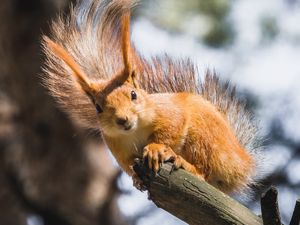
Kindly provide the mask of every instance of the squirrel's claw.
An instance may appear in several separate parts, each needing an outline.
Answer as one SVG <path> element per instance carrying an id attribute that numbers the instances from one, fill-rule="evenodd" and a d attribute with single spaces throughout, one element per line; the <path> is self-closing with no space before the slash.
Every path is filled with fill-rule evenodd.
<path id="1" fill-rule="evenodd" d="M 172 159 L 172 163 L 173 163 L 170 173 L 171 173 L 175 170 L 178 170 L 180 168 L 184 168 L 182 158 L 180 156 L 176 156 L 176 157 Z"/>
<path id="2" fill-rule="evenodd" d="M 149 169 L 156 173 L 158 172 L 161 166 L 161 163 L 168 162 L 172 162 L 173 164 L 170 173 L 181 168 L 197 176 L 202 179 L 205 179 L 202 177 L 204 177 L 203 173 L 202 173 L 196 169 L 196 167 L 188 162 L 182 157 L 181 156 L 176 154 L 171 148 L 166 146 L 167 145 L 153 143 L 148 145 L 144 148 L 143 158 L 144 162 L 148 161 L 148 165 Z"/>
<path id="3" fill-rule="evenodd" d="M 148 165 L 149 169 L 154 171 L 156 173 L 158 172 L 163 162 L 174 162 L 174 158 L 175 160 L 177 157 L 177 156 L 173 151 L 172 149 L 162 144 L 148 144 L 144 149 L 143 157 L 144 161 L 144 162 L 148 161 Z"/>

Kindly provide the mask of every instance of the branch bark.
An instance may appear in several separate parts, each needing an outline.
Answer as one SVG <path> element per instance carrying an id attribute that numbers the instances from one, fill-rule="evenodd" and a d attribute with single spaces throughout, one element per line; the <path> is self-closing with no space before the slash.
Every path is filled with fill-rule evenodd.
<path id="1" fill-rule="evenodd" d="M 148 190 L 149 197 L 158 207 L 162 208 L 175 216 L 191 225 L 209 225 L 213 224 L 224 225 L 262 225 L 263 223 L 260 217 L 257 216 L 244 206 L 205 182 L 198 179 L 184 170 L 180 169 L 172 172 L 172 163 L 163 164 L 158 174 L 153 174 L 141 161 L 137 161 L 133 168 Z"/>
<path id="2" fill-rule="evenodd" d="M 296 202 L 294 210 L 291 221 L 290 220 L 290 225 L 299 225 L 300 223 L 300 200 L 299 198 Z"/>
<path id="3" fill-rule="evenodd" d="M 282 225 L 281 221 L 280 216 L 278 205 L 278 201 L 277 197 L 278 193 L 275 187 L 271 187 L 266 193 L 262 195 L 261 202 L 261 208 L 264 225 Z"/>

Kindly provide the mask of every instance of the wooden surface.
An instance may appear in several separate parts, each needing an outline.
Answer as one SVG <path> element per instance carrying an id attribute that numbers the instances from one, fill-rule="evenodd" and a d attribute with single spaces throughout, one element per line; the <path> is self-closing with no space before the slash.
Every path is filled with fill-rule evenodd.
<path id="1" fill-rule="evenodd" d="M 181 169 L 172 172 L 172 163 L 163 164 L 157 176 L 147 169 L 141 162 L 137 161 L 134 170 L 143 181 L 149 193 L 149 198 L 159 207 L 167 211 L 182 220 L 191 225 L 237 225 L 262 225 L 263 223 L 260 217 L 257 216 L 248 209 L 236 201 L 205 182 L 198 179 L 187 172 Z"/>
<path id="2" fill-rule="evenodd" d="M 271 187 L 267 192 L 262 195 L 261 201 L 261 205 L 263 224 L 266 225 L 282 225 L 279 210 L 278 205 L 278 201 L 277 197 L 278 193 L 275 187 Z"/>
<path id="3" fill-rule="evenodd" d="M 290 223 L 290 225 L 299 225 L 300 223 L 300 200 L 299 198 L 296 202 L 295 207 Z"/>

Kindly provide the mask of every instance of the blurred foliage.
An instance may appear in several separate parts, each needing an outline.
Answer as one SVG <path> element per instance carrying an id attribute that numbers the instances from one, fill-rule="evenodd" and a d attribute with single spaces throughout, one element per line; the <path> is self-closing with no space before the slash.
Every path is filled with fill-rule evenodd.
<path id="1" fill-rule="evenodd" d="M 217 22 L 212 28 L 203 38 L 204 43 L 213 47 L 223 47 L 232 44 L 233 40 L 235 34 L 234 31 L 230 25 L 230 24 L 225 22 L 224 24 Z"/>
<path id="2" fill-rule="evenodd" d="M 214 47 L 223 47 L 232 43 L 235 37 L 235 33 L 228 18 L 228 17 L 233 1 L 229 0 L 213 0 L 209 1 L 205 0 L 197 0 L 199 1 L 191 0 L 182 1 L 170 0 L 165 0 L 160 2 L 144 1 L 142 5 L 147 9 L 143 14 L 147 14 L 151 19 L 153 21 L 160 26 L 166 27 L 172 32 L 183 32 L 191 34 L 208 45 Z M 152 10 L 148 10 L 149 6 L 155 8 Z"/>
<path id="3" fill-rule="evenodd" d="M 276 18 L 275 17 L 267 16 L 266 16 L 261 19 L 261 28 L 262 40 L 264 44 L 268 43 L 274 39 L 275 38 L 276 38 L 279 33 L 279 29 Z"/>

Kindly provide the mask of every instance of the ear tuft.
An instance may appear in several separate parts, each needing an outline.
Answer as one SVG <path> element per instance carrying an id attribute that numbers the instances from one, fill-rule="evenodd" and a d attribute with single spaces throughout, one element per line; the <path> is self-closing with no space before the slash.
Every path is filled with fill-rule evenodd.
<path id="1" fill-rule="evenodd" d="M 124 12 L 124 13 L 121 20 L 121 39 L 122 53 L 123 59 L 124 69 L 117 77 L 118 82 L 121 83 L 127 82 L 131 84 L 135 87 L 137 87 L 136 80 L 135 82 L 136 73 L 134 67 L 134 60 L 132 54 L 131 40 L 130 33 L 131 32 L 130 27 L 130 9 L 126 9 L 129 11 Z"/>
<path id="2" fill-rule="evenodd" d="M 84 91 L 85 91 L 90 98 L 94 91 L 87 77 L 84 73 L 80 68 L 80 67 L 75 61 L 71 55 L 61 46 L 56 43 L 46 36 L 43 37 L 44 42 L 44 46 L 48 49 L 57 57 L 63 61 L 68 65 L 73 72 L 73 74 L 76 80 Z"/>

